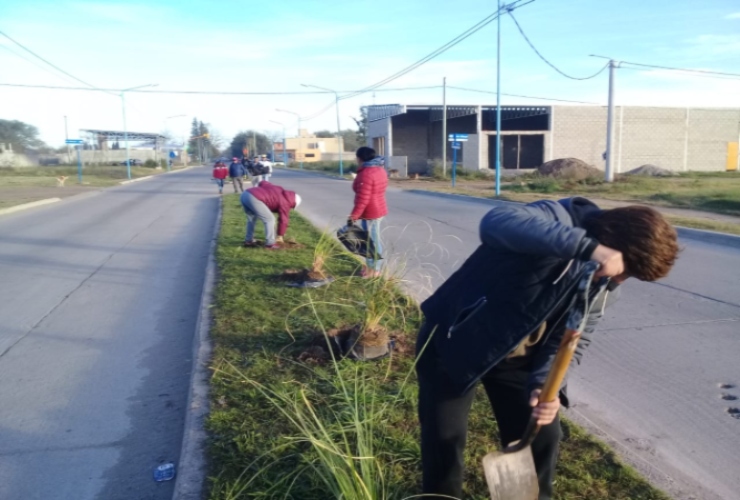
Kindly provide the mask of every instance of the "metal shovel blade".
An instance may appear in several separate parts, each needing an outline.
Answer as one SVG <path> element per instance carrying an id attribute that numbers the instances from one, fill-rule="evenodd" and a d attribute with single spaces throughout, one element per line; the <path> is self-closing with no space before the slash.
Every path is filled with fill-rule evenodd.
<path id="1" fill-rule="evenodd" d="M 526 446 L 521 450 L 509 453 L 493 452 L 486 455 L 483 459 L 484 472 L 492 500 L 537 500 L 539 493 L 538 480 L 530 446 Z"/>

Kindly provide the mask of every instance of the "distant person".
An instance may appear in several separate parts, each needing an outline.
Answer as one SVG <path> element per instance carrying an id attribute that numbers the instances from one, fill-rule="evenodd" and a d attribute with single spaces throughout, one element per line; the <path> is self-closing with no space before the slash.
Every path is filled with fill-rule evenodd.
<path id="1" fill-rule="evenodd" d="M 348 220 L 348 224 L 354 224 L 357 220 L 362 220 L 362 226 L 369 234 L 378 255 L 382 255 L 382 247 L 380 226 L 382 220 L 388 212 L 385 194 L 388 184 L 388 178 L 382 157 L 377 156 L 375 150 L 369 147 L 360 147 L 356 152 L 358 171 L 353 183 L 353 189 L 355 193 L 354 206 Z M 381 263 L 380 258 L 366 258 L 366 264 L 361 273 L 362 277 L 374 277 L 380 275 Z"/>
<path id="2" fill-rule="evenodd" d="M 241 196 L 241 202 L 247 217 L 246 235 L 244 243 L 244 247 L 255 247 L 254 232 L 256 219 L 262 220 L 265 230 L 265 248 L 272 249 L 281 249 L 277 242 L 281 242 L 288 228 L 290 216 L 290 210 L 298 207 L 301 202 L 300 196 L 293 191 L 290 191 L 266 181 L 261 181 L 257 187 L 247 189 Z M 276 225 L 274 213 L 278 213 L 277 230 L 277 236 L 275 229 Z"/>
<path id="3" fill-rule="evenodd" d="M 245 170 L 243 165 L 239 162 L 238 158 L 234 157 L 233 156 L 231 165 L 229 167 L 229 175 L 233 184 L 235 193 L 242 192 L 244 191 L 243 184 L 243 178 L 245 175 Z"/>
<path id="4" fill-rule="evenodd" d="M 215 164 L 213 172 L 213 178 L 216 182 L 219 188 L 219 194 L 223 194 L 224 180 L 229 174 L 229 170 L 224 163 L 219 161 Z"/>

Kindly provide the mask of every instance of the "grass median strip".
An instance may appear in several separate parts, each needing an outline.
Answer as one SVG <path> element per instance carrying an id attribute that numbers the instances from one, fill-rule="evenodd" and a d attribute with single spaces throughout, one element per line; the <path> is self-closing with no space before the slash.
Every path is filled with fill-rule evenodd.
<path id="1" fill-rule="evenodd" d="M 321 233 L 299 216 L 293 215 L 288 235 L 306 247 L 277 251 L 241 248 L 245 221 L 237 196 L 226 196 L 217 252 L 219 275 L 215 298 L 212 332 L 214 344 L 211 411 L 209 417 L 210 499 L 267 498 L 371 500 L 408 498 L 420 493 L 420 456 L 413 351 L 414 337 L 421 318 L 417 305 L 401 293 L 393 280 L 365 280 L 353 276 L 360 263 L 340 251 L 326 252 L 325 271 L 336 279 L 331 285 L 316 289 L 289 288 L 277 278 L 284 270 L 310 267 L 314 259 L 314 247 L 323 245 Z M 569 437 L 563 444 L 556 485 L 558 499 L 668 499 L 620 461 L 611 450 L 571 424 L 566 424 Z M 333 357 L 326 331 L 355 324 L 377 324 L 394 334 L 396 349 L 387 359 L 362 363 Z M 468 472 L 465 498 L 488 499 L 480 461 L 496 444 L 496 424 L 481 390 L 472 408 L 466 460 Z"/>

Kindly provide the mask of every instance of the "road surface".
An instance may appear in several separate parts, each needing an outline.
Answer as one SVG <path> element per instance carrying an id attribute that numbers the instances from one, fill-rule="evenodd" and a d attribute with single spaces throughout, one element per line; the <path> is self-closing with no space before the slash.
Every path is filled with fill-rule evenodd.
<path id="1" fill-rule="evenodd" d="M 740 415 L 732 416 L 731 409 L 740 407 L 740 249 L 702 243 L 695 240 L 681 240 L 684 250 L 671 276 L 659 283 L 642 283 L 632 279 L 625 284 L 621 301 L 609 311 L 581 366 L 572 372 L 570 393 L 576 404 L 567 414 L 607 440 L 652 481 L 679 499 L 740 500 Z M 409 291 L 421 301 L 479 245 L 477 228 L 482 215 L 492 207 L 490 202 L 449 198 L 389 189 L 387 196 L 390 212 L 384 223 L 385 255 L 392 254 L 390 265 L 406 277 Z M 304 201 L 299 210 L 321 227 L 336 228 L 345 221 L 351 209 L 353 197 L 350 182 L 295 171 L 277 170 L 272 181 L 300 193 Z"/>
<path id="2" fill-rule="evenodd" d="M 178 462 L 191 366 L 192 344 L 209 247 L 219 199 L 206 170 L 198 168 L 110 189 L 0 218 L 0 499 L 46 499 L 102 500 L 171 499 L 173 483 L 155 483 L 152 474 L 159 462 Z"/>

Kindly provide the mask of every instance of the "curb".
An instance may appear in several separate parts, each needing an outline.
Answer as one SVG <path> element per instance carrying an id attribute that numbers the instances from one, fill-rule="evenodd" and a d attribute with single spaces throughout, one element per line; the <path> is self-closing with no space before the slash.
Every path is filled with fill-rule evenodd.
<path id="1" fill-rule="evenodd" d="M 193 343 L 193 362 L 182 444 L 173 496 L 173 500 L 201 500 L 207 469 L 205 454 L 205 444 L 207 437 L 205 426 L 205 420 L 209 412 L 209 363 L 211 358 L 212 346 L 209 336 L 211 320 L 211 306 L 216 277 L 215 249 L 220 229 L 223 207 L 220 203 L 210 247 L 203 288 Z"/>
<path id="2" fill-rule="evenodd" d="M 24 210 L 57 202 L 61 201 L 61 198 L 49 198 L 23 204 L 16 205 L 6 208 L 0 210 L 0 215 L 12 213 Z"/>
<path id="3" fill-rule="evenodd" d="M 736 248 L 740 248 L 740 236 L 708 230 L 704 230 L 679 226 L 674 226 L 678 234 L 681 238 L 694 240 L 710 244 L 721 245 Z M 499 200 L 456 194 L 414 189 L 403 190 L 410 193 L 430 196 L 434 196 L 442 198 L 459 200 L 486 204 L 490 206 L 494 206 L 500 203 L 522 203 L 513 201 Z"/>
<path id="4" fill-rule="evenodd" d="M 679 236 L 680 237 L 706 243 L 727 246 L 736 248 L 740 248 L 740 236 L 713 231 L 690 228 L 679 226 L 675 226 Z"/>

